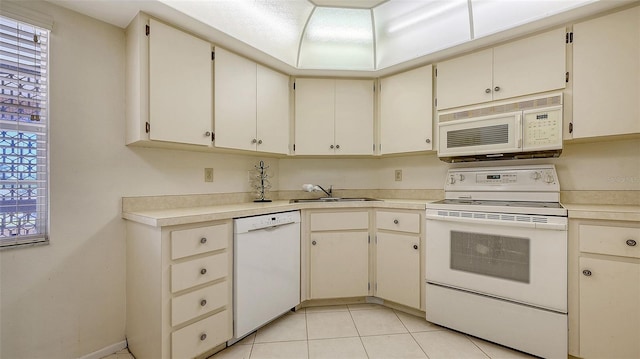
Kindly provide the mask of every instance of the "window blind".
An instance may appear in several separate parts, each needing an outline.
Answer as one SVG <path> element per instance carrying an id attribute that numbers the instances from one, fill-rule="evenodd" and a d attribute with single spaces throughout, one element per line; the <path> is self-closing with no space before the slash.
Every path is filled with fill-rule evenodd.
<path id="1" fill-rule="evenodd" d="M 0 16 L 0 218 L 0 248 L 4 248 L 27 244 L 48 242 L 48 65 L 48 30 L 2 16 Z"/>

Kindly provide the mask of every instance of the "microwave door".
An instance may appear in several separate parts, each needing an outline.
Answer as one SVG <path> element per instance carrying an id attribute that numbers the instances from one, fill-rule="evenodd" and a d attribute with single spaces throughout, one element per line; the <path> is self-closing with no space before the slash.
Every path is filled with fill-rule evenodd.
<path id="1" fill-rule="evenodd" d="M 438 155 L 441 157 L 481 155 L 518 152 L 521 148 L 521 131 L 520 124 L 522 116 L 522 112 L 514 112 L 510 113 L 463 120 L 445 122 L 439 124 L 439 138 L 440 138 Z"/>

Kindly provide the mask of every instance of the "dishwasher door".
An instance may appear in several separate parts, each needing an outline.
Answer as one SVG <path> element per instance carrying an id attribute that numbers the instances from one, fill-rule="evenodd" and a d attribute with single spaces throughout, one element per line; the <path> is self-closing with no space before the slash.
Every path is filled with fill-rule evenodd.
<path id="1" fill-rule="evenodd" d="M 234 339 L 230 342 L 235 342 L 258 328 L 288 311 L 300 303 L 300 211 L 295 211 L 243 218 L 234 220 Z"/>

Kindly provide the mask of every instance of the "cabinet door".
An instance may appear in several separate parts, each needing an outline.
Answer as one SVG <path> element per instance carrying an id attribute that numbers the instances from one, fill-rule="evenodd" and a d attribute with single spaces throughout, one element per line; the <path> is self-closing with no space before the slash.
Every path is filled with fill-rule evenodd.
<path id="1" fill-rule="evenodd" d="M 256 63 L 220 48 L 216 48 L 215 67 L 215 146 L 219 147 L 246 150 L 255 150 L 257 141 L 256 130 Z"/>
<path id="2" fill-rule="evenodd" d="M 590 276 L 580 275 L 580 356 L 584 358 L 640 358 L 640 341 L 637 336 L 640 331 L 640 264 L 628 262 L 580 257 L 579 262 L 581 271 L 590 270 Z"/>
<path id="3" fill-rule="evenodd" d="M 289 154 L 289 128 L 290 124 L 289 109 L 289 77 L 257 64 L 257 138 L 258 142 L 257 151 L 284 154 Z"/>
<path id="4" fill-rule="evenodd" d="M 573 138 L 582 138 L 623 134 L 640 133 L 640 42 L 640 6 L 574 25 L 573 62 Z"/>
<path id="5" fill-rule="evenodd" d="M 380 154 L 386 154 L 432 150 L 433 113 L 432 78 L 432 65 L 422 67 L 382 79 L 380 91 L 380 129 L 381 143 Z"/>
<path id="6" fill-rule="evenodd" d="M 566 84 L 565 77 L 566 69 L 566 44 L 565 40 L 566 32 L 564 28 L 552 31 L 500 46 L 494 48 L 493 58 L 493 100 L 497 100 L 532 94 L 564 88 Z"/>
<path id="7" fill-rule="evenodd" d="M 156 140 L 201 145 L 211 145 L 211 137 L 205 133 L 212 131 L 212 77 L 211 44 L 150 18 L 149 53 L 149 105 L 150 139 Z"/>
<path id="8" fill-rule="evenodd" d="M 325 155 L 334 154 L 334 125 L 335 103 L 335 80 L 331 79 L 297 79 L 295 90 L 295 153 L 299 155 Z"/>
<path id="9" fill-rule="evenodd" d="M 368 295 L 368 256 L 368 232 L 312 232 L 310 237 L 311 241 L 310 250 L 310 293 L 311 299 L 338 298 L 364 296 Z"/>
<path id="10" fill-rule="evenodd" d="M 420 309 L 420 293 L 421 289 L 420 276 L 420 242 L 419 237 L 415 236 L 392 233 L 377 233 L 376 262 L 376 276 L 377 280 L 376 289 L 376 296 L 388 300 L 411 307 Z"/>
<path id="11" fill-rule="evenodd" d="M 488 49 L 439 63 L 437 66 L 437 108 L 439 110 L 485 102 L 493 100 L 493 49 Z"/>
<path id="12" fill-rule="evenodd" d="M 373 80 L 336 80 L 335 87 L 335 117 L 334 121 L 335 125 L 335 153 L 342 155 L 373 155 L 374 95 Z"/>

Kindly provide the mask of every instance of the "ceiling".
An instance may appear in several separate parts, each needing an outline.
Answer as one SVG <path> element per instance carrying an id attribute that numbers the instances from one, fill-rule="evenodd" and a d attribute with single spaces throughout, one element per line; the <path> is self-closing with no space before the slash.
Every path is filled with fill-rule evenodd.
<path id="1" fill-rule="evenodd" d="M 138 11 L 143 11 L 210 40 L 214 43 L 291 74 L 319 71 L 345 71 L 349 73 L 377 73 L 396 70 L 416 63 L 461 52 L 542 29 L 565 24 L 570 20 L 632 2 L 628 0 L 603 1 L 593 0 L 127 0 L 48 0 L 54 3 L 125 28 Z"/>

